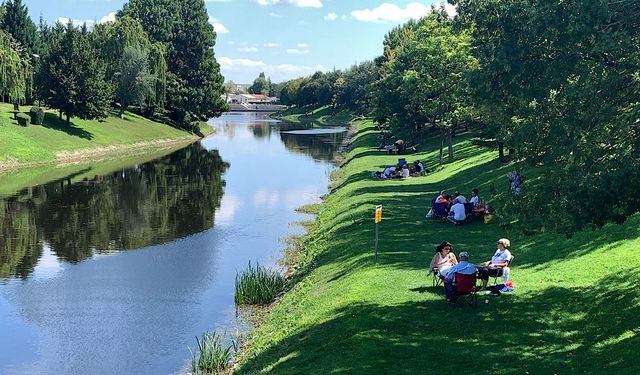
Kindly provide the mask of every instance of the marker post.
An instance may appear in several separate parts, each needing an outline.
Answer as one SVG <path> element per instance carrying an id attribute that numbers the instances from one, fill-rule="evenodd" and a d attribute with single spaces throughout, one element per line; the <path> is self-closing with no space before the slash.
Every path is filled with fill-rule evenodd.
<path id="1" fill-rule="evenodd" d="M 382 220 L 382 205 L 377 205 L 375 211 L 375 215 L 374 219 L 375 225 L 375 245 L 374 254 L 375 260 L 377 263 L 378 255 L 378 248 L 379 228 L 379 224 Z"/>

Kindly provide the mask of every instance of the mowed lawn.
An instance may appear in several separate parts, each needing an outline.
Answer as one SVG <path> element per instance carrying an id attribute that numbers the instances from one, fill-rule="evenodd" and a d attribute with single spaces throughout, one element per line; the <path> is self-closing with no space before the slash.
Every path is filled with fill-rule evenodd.
<path id="1" fill-rule="evenodd" d="M 631 217 L 624 225 L 609 225 L 599 230 L 581 232 L 569 239 L 559 234 L 523 235 L 521 230 L 506 231 L 496 222 L 486 224 L 479 222 L 457 227 L 424 219 L 430 203 L 440 189 L 459 190 L 468 197 L 472 188 L 479 188 L 481 197 L 491 202 L 493 194 L 506 194 L 508 166 L 498 164 L 496 152 L 475 146 L 470 135 L 456 137 L 456 161 L 425 177 L 388 181 L 371 180 L 369 172 L 397 162 L 397 156 L 388 156 L 374 149 L 378 141 L 372 123 L 358 124 L 360 130 L 335 183 L 335 189 L 320 209 L 315 230 L 304 242 L 304 254 L 317 256 L 310 270 L 273 309 L 251 339 L 236 371 L 241 374 L 262 373 L 287 374 L 593 374 L 639 374 L 640 326 L 640 216 Z M 478 307 L 452 308 L 444 302 L 442 287 L 433 287 L 427 269 L 436 245 L 445 240 L 453 243 L 455 252 L 468 251 L 472 262 L 480 263 L 490 258 L 495 250 L 496 240 L 502 237 L 511 238 L 514 260 L 512 276 L 516 291 L 497 297 L 482 297 Z M 384 204 L 384 219 L 380 227 L 380 255 L 377 264 L 373 260 L 374 205 Z M 419 158 L 432 168 L 438 159 L 435 141 L 426 152 L 408 156 L 409 161 Z"/>
<path id="2" fill-rule="evenodd" d="M 67 126 L 65 121 L 59 120 L 56 113 L 50 111 L 46 113 L 44 126 L 30 125 L 26 127 L 19 126 L 16 121 L 12 119 L 12 105 L 0 102 L 0 161 L 12 161 L 20 163 L 55 161 L 57 152 L 64 151 L 74 151 L 114 145 L 129 145 L 141 142 L 160 140 L 170 140 L 187 139 L 191 136 L 186 132 L 161 123 L 154 122 L 131 113 L 127 113 L 124 120 L 116 116 L 110 116 L 103 121 L 91 120 L 83 120 L 79 118 L 72 118 L 71 126 Z M 28 113 L 30 107 L 20 107 L 23 112 Z"/>

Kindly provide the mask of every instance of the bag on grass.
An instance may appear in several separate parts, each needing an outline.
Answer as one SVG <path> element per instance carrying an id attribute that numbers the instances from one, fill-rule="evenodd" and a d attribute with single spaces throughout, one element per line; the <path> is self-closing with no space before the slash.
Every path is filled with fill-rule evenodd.
<path id="1" fill-rule="evenodd" d="M 493 217 L 491 214 L 489 214 L 484 216 L 484 223 L 486 224 L 492 221 Z"/>
<path id="2" fill-rule="evenodd" d="M 431 208 L 426 215 L 427 220 L 428 219 L 432 219 L 434 216 L 434 212 L 433 208 Z"/>

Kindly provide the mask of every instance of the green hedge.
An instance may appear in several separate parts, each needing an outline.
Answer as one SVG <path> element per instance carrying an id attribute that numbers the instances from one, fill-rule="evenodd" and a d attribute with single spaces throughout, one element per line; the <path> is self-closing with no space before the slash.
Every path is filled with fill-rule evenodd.
<path id="1" fill-rule="evenodd" d="M 34 107 L 31 107 L 30 112 L 29 112 L 31 124 L 38 125 L 42 125 L 44 121 L 45 114 L 44 110 L 40 107 Z"/>
<path id="2" fill-rule="evenodd" d="M 31 118 L 27 115 L 23 113 L 19 113 L 17 116 L 17 120 L 20 126 L 28 126 Z"/>

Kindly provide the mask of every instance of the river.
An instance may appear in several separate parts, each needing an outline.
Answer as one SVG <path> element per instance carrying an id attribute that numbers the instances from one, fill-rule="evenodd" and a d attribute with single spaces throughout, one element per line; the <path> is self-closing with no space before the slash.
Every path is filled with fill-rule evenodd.
<path id="1" fill-rule="evenodd" d="M 207 331 L 227 332 L 229 338 L 245 325 L 237 317 L 233 296 L 235 274 L 251 261 L 276 267 L 284 245 L 282 239 L 303 230 L 291 223 L 310 218 L 294 211 L 297 207 L 318 201 L 327 191 L 328 178 L 337 149 L 345 134 L 345 128 L 328 129 L 279 123 L 257 114 L 228 114 L 209 122 L 218 133 L 189 147 L 152 161 L 109 169 L 88 166 L 68 175 L 0 197 L 0 374 L 174 374 L 186 370 L 190 359 L 189 347 L 196 347 L 195 337 Z M 11 176 L 4 175 L 0 183 L 10 184 Z"/>

